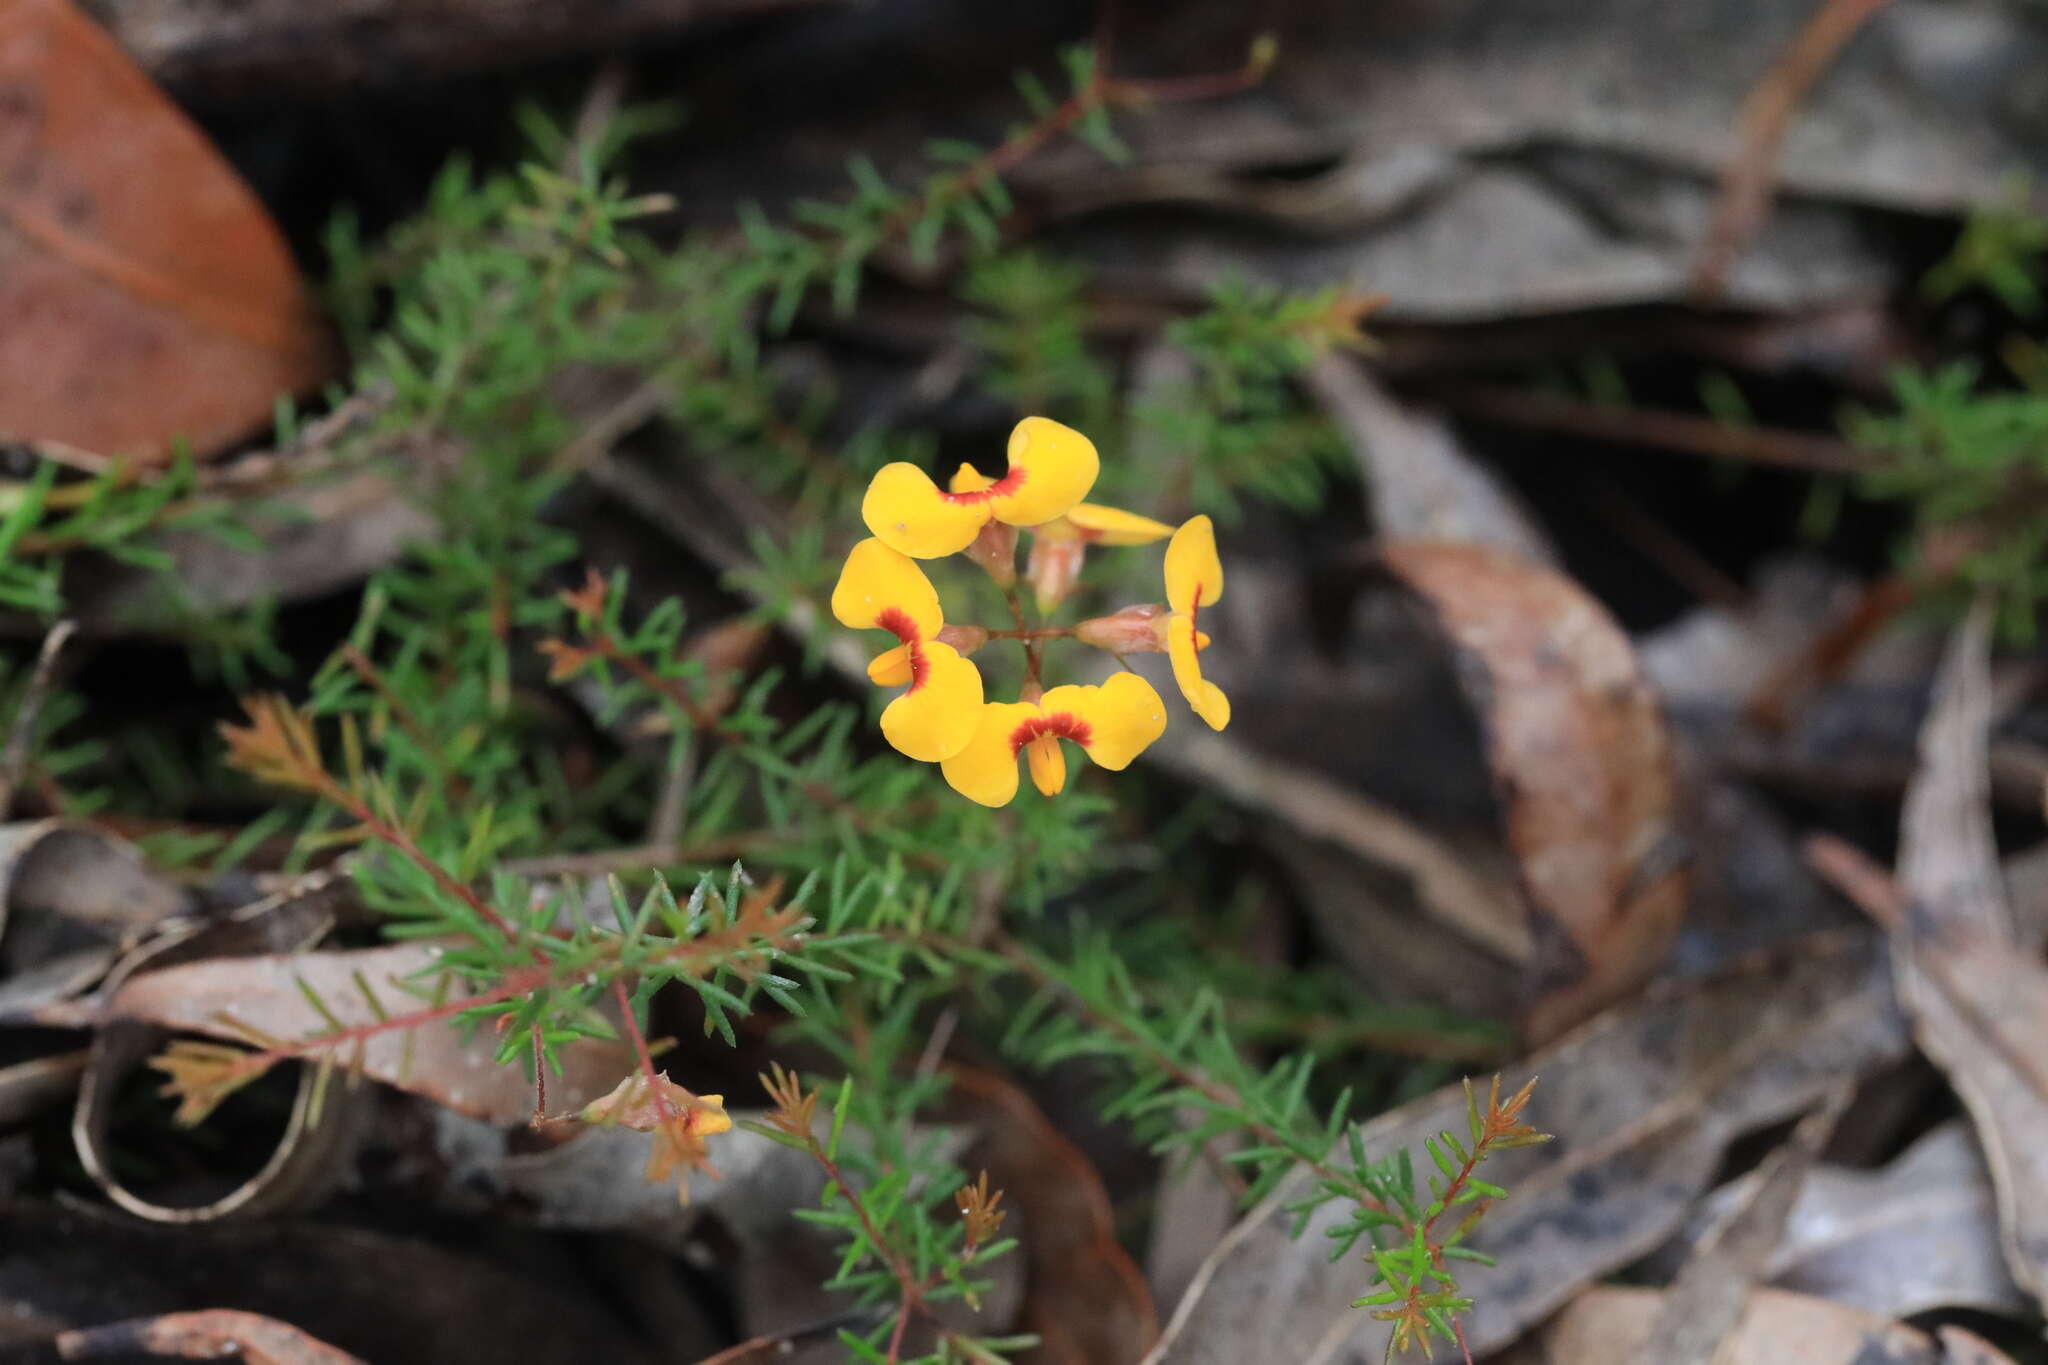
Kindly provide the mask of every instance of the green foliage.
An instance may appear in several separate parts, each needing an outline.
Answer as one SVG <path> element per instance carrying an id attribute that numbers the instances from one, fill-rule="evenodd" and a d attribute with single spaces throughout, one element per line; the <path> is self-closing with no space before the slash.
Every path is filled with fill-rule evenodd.
<path id="1" fill-rule="evenodd" d="M 673 111 L 631 111 L 589 147 L 529 114 L 540 162 L 495 175 L 452 163 L 417 218 L 369 245 L 345 217 L 330 232 L 330 302 L 357 359 L 352 387 L 371 415 L 309 469 L 383 468 L 435 515 L 438 531 L 369 579 L 348 639 L 226 737 L 256 816 L 236 831 L 168 830 L 151 847 L 166 860 L 224 868 L 283 838 L 293 867 L 337 848 L 391 936 L 451 942 L 417 1002 L 375 1002 L 382 1028 L 443 1009 L 458 980 L 505 1063 L 547 1066 L 566 1041 L 623 1030 L 640 1047 L 649 999 L 666 985 L 695 993 L 715 1036 L 762 1008 L 784 1016 L 790 1042 L 828 1063 L 829 1141 L 813 1139 L 803 1087 L 772 1081 L 780 1137 L 826 1162 L 832 1183 L 812 1217 L 844 1239 L 834 1287 L 883 1312 L 844 1340 L 857 1359 L 896 1361 L 898 1331 L 926 1299 L 972 1298 L 1007 1241 L 942 1151 L 926 1121 L 944 1085 L 921 1056 L 940 1012 L 1034 1068 L 1088 1058 L 1106 1083 L 1102 1110 L 1162 1154 L 1189 1155 L 1226 1133 L 1251 1136 L 1234 1158 L 1252 1200 L 1303 1167 L 1319 1175 L 1314 1201 L 1405 1210 L 1370 1232 L 1379 1274 L 1436 1327 L 1457 1310 L 1454 1281 L 1399 1254 L 1456 1255 L 1459 1239 L 1433 1235 L 1431 1205 L 1380 1165 L 1327 1166 L 1353 1129 L 1351 1091 L 1329 1098 L 1315 1065 L 1407 1031 L 1451 1035 L 1443 1021 L 1377 1013 L 1309 974 L 1286 984 L 1245 968 L 1225 941 L 1168 954 L 1076 907 L 1125 866 L 1107 801 L 1083 791 L 991 811 L 952 796 L 930 768 L 876 755 L 862 712 L 820 679 L 710 665 L 677 598 L 638 599 L 623 573 L 574 584 L 585 549 L 557 515 L 566 492 L 638 423 L 666 417 L 702 465 L 788 515 L 750 531 L 747 566 L 730 577 L 764 620 L 798 633 L 817 616 L 869 473 L 896 458 L 932 464 L 933 435 L 881 422 L 851 427 L 828 383 L 795 384 L 778 365 L 780 339 L 811 308 L 857 309 L 868 265 L 893 246 L 951 283 L 973 312 L 974 384 L 1021 411 L 1048 411 L 1100 433 L 1108 492 L 1152 510 L 1184 505 L 1227 517 L 1247 498 L 1314 511 L 1345 452 L 1298 390 L 1301 368 L 1355 336 L 1369 300 L 1232 283 L 1165 331 L 1193 377 L 1135 404 L 1119 392 L 1117 358 L 1093 330 L 1084 269 L 1002 243 L 1007 168 L 1061 134 L 1122 156 L 1107 114 L 1118 88 L 1075 52 L 1063 98 L 1024 82 L 1034 119 L 993 150 L 934 143 L 931 174 L 904 190 L 857 162 L 847 197 L 662 244 L 641 230 L 667 201 L 631 194 L 611 166 L 627 132 L 662 125 Z M 12 488 L 0 525 L 0 600 L 46 614 L 57 610 L 61 552 L 88 549 L 165 569 L 157 537 L 170 528 L 246 534 L 252 504 L 184 459 L 160 475 L 63 482 L 50 461 Z M 202 675 L 235 689 L 290 669 L 268 604 L 227 615 L 188 608 Z M 318 1037 L 187 1048 L 164 1061 L 194 1116 L 275 1061 L 333 1051 Z M 130 804 L 179 814 L 201 764 L 161 730 L 123 738 Z M 61 786 L 106 755 L 49 738 L 78 727 L 79 706 L 60 694 L 45 709 L 37 772 Z M 1329 1014 L 1351 1029 L 1343 1043 L 1265 1059 L 1253 1040 L 1291 1037 L 1290 1021 Z M 658 1112 L 652 1129 L 686 1167 L 702 1153 L 688 1114 Z M 942 1335 L 941 1359 L 996 1360 L 1022 1344 Z M 1461 1207 L 1477 1185 L 1468 1173 L 1440 1201 Z"/>
<path id="2" fill-rule="evenodd" d="M 2048 256 L 2048 219 L 2026 207 L 2024 182 L 2015 182 L 2006 201 L 1982 207 L 1971 214 L 1949 255 L 1929 271 L 1922 281 L 1922 293 L 1936 302 L 1946 301 L 1971 288 L 1981 288 L 1993 295 L 2015 314 L 2030 319 L 2039 313 L 2042 303 L 2039 275 L 2044 256 Z"/>
<path id="3" fill-rule="evenodd" d="M 1999 597 L 2002 628 L 2017 641 L 2033 638 L 2035 611 L 2048 587 L 2048 393 L 1984 390 L 1974 364 L 1956 363 L 1929 374 L 1902 370 L 1893 376 L 1896 414 L 1854 413 L 1849 430 L 1858 443 L 1884 456 L 1861 481 L 1869 496 L 1902 500 L 1912 507 L 1915 543 L 1932 580 L 1994 590 Z"/>

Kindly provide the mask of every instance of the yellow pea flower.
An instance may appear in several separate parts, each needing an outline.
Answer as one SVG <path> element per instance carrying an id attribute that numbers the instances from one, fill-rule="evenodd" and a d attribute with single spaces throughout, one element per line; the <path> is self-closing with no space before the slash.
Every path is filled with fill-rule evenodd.
<path id="1" fill-rule="evenodd" d="M 1088 545 L 1133 546 L 1148 544 L 1173 534 L 1171 526 L 1125 510 L 1081 501 L 1063 515 L 1031 527 L 1033 544 L 1026 575 L 1033 586 L 1040 613 L 1049 614 L 1064 599 L 1080 572 Z M 949 481 L 949 492 L 957 495 L 983 492 L 995 482 L 969 464 L 962 463 Z M 1008 539 L 991 547 L 987 558 L 1001 583 L 1010 581 L 998 570 L 1013 554 L 1015 531 L 1006 527 Z M 967 552 L 974 558 L 995 527 L 984 528 Z"/>
<path id="2" fill-rule="evenodd" d="M 1224 576 L 1215 543 L 1213 524 L 1208 515 L 1197 515 L 1175 531 L 1166 551 L 1164 572 L 1169 611 L 1166 626 L 1166 645 L 1175 680 L 1191 708 L 1214 729 L 1221 731 L 1230 721 L 1230 702 L 1220 688 L 1201 674 L 1197 622 L 1200 609 L 1221 599 Z"/>
<path id="3" fill-rule="evenodd" d="M 917 761 L 938 762 L 958 752 L 974 737 L 983 700 L 983 683 L 977 667 L 952 646 L 937 639 L 945 623 L 937 592 L 914 560 L 873 538 L 852 548 L 831 597 L 834 618 L 850 628 L 884 628 L 902 643 L 870 663 L 869 674 L 880 685 L 908 684 L 908 690 L 885 707 L 880 727 L 892 747 Z"/>
<path id="4" fill-rule="evenodd" d="M 863 501 L 861 516 L 873 535 L 895 551 L 919 559 L 943 557 L 966 549 L 990 520 L 1013 526 L 1037 526 L 1069 512 L 1092 488 L 1101 467 L 1095 447 L 1083 434 L 1050 419 L 1034 416 L 1020 420 L 1008 438 L 1008 473 L 978 489 L 942 492 L 924 471 L 904 461 L 886 465 L 872 480 Z"/>
<path id="5" fill-rule="evenodd" d="M 1018 759 L 1026 758 L 1034 784 L 1047 796 L 1058 794 L 1066 782 L 1066 762 L 1059 740 L 1077 743 L 1099 767 L 1121 771 L 1166 730 L 1163 702 L 1152 685 L 1135 673 L 1119 672 L 1102 685 L 1069 685 L 1052 688 L 1036 701 L 983 704 L 974 735 L 960 751 L 940 764 L 946 782 L 963 795 L 985 806 L 1000 807 L 1012 800 L 1019 786 Z"/>

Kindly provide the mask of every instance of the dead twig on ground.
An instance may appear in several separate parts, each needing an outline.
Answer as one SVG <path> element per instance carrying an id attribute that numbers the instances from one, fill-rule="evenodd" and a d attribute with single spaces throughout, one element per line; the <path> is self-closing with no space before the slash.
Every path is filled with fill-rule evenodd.
<path id="1" fill-rule="evenodd" d="M 1884 4 L 1886 0 L 1826 0 L 1747 98 L 1739 115 L 1736 150 L 1723 167 L 1716 210 L 1694 266 L 1692 286 L 1695 302 L 1710 304 L 1720 297 L 1727 274 L 1767 216 L 1782 139 L 1804 98 L 1852 38 Z"/>

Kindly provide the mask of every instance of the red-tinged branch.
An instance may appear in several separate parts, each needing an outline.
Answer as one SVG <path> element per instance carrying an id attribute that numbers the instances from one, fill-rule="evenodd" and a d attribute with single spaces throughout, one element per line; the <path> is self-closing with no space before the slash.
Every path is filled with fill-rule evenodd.
<path id="1" fill-rule="evenodd" d="M 519 931 L 471 887 L 454 876 L 416 844 L 407 831 L 380 818 L 368 804 L 322 769 L 313 784 L 318 792 L 361 824 L 371 837 L 387 844 L 428 875 L 435 885 L 464 904 L 481 920 L 492 927 L 508 941 L 516 939 Z"/>
<path id="2" fill-rule="evenodd" d="M 1213 98 L 1253 88 L 1263 80 L 1275 53 L 1269 40 L 1259 42 L 1244 66 L 1234 70 L 1177 78 L 1151 79 L 1113 78 L 1106 74 L 1107 45 L 1098 45 L 1097 61 L 1087 83 L 1067 98 L 953 175 L 936 181 L 925 196 L 907 202 L 882 222 L 881 238 L 886 241 L 909 229 L 923 214 L 976 193 L 992 179 L 998 179 L 1032 157 L 1049 142 L 1069 132 L 1096 113 L 1114 105 L 1136 107 Z"/>
<path id="3" fill-rule="evenodd" d="M 222 1072 L 221 1081 L 236 1081 L 262 1074 L 278 1063 L 359 1044 L 386 1033 L 414 1029 L 453 1018 L 469 1010 L 498 1003 L 546 986 L 552 974 L 550 968 L 538 966 L 510 973 L 487 991 L 404 1014 L 387 1016 L 374 1021 L 291 1042 L 280 1042 L 248 1053 Z"/>
<path id="4" fill-rule="evenodd" d="M 682 1121 L 670 1101 L 662 1082 L 662 1074 L 655 1068 L 650 1051 L 638 1023 L 622 977 L 614 976 L 610 986 L 621 1015 L 621 1023 L 631 1042 L 651 1098 L 663 1127 L 672 1130 L 679 1129 Z"/>

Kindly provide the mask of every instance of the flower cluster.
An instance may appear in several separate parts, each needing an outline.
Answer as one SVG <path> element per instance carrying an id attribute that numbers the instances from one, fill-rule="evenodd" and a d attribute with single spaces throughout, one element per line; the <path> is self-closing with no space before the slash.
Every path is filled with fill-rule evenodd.
<path id="1" fill-rule="evenodd" d="M 1018 422 L 1008 441 L 1008 472 L 995 479 L 963 464 L 944 490 L 913 464 L 894 462 L 874 475 L 861 509 L 871 537 L 853 546 L 831 597 L 833 615 L 848 628 L 887 630 L 899 643 L 874 658 L 867 671 L 877 686 L 906 688 L 883 710 L 881 726 L 888 743 L 911 759 L 937 763 L 953 789 L 986 806 L 1005 806 L 1018 791 L 1020 759 L 1043 794 L 1058 794 L 1067 779 L 1062 739 L 1075 744 L 1098 766 L 1120 771 L 1163 733 L 1167 722 L 1160 695 L 1147 680 L 1125 668 L 1100 685 L 1043 686 L 1039 676 L 1043 645 L 1055 639 L 1076 639 L 1117 656 L 1146 651 L 1167 652 L 1176 683 L 1196 715 L 1220 731 L 1228 722 L 1231 707 L 1221 688 L 1201 675 L 1200 652 L 1210 640 L 1198 627 L 1201 610 L 1221 598 L 1223 577 L 1210 518 L 1197 515 L 1177 529 L 1137 514 L 1084 502 L 1100 471 L 1099 455 L 1087 436 L 1049 419 L 1033 416 Z M 1165 603 L 1142 603 L 1071 627 L 1026 627 L 1015 560 L 1020 530 L 1033 536 L 1024 576 L 1042 618 L 1055 610 L 1072 590 L 1090 545 L 1137 546 L 1171 537 L 1165 556 Z M 947 623 L 937 591 L 917 561 L 962 554 L 988 571 L 1010 601 L 1013 629 Z M 1015 639 L 1025 647 L 1029 675 L 1017 701 L 990 701 L 971 654 L 994 639 Z"/>

